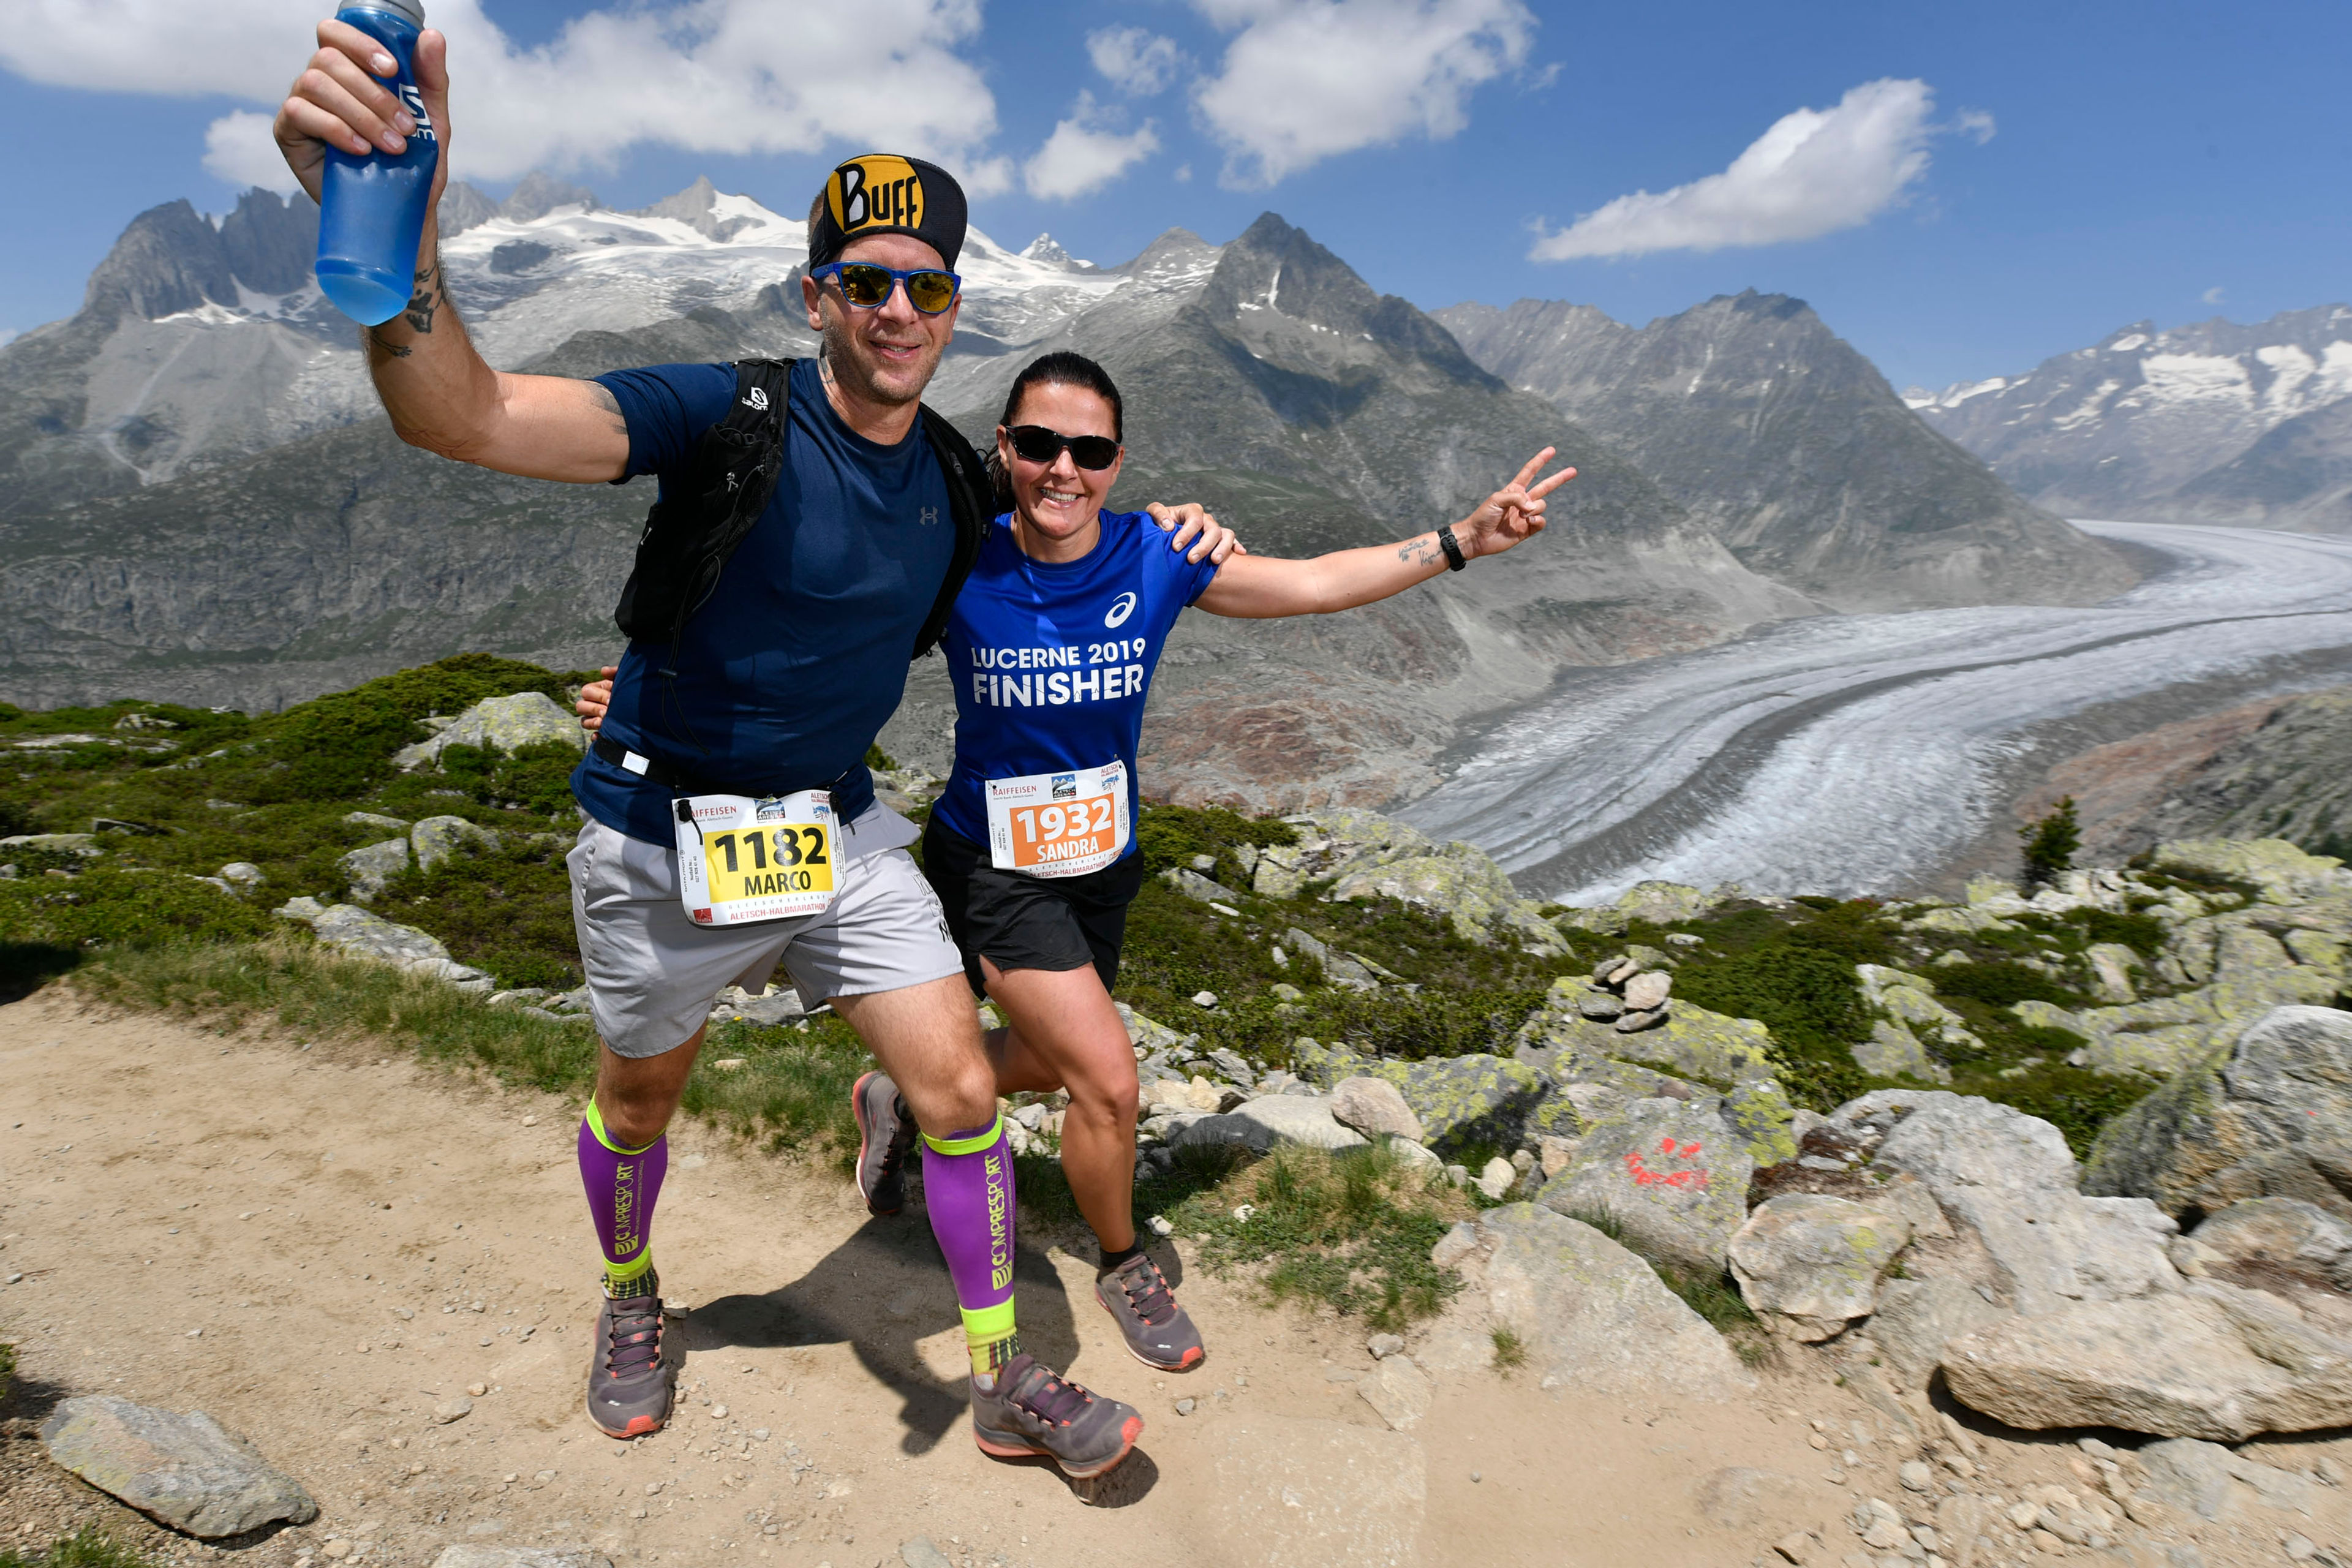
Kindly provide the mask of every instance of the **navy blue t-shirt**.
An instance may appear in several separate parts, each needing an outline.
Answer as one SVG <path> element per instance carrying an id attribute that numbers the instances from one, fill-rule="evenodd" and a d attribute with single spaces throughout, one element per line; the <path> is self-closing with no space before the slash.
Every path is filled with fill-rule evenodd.
<path id="1" fill-rule="evenodd" d="M 829 406 L 815 360 L 801 360 L 791 372 L 785 463 L 775 494 L 728 563 L 714 594 L 688 621 L 677 650 L 675 683 L 657 675 L 668 644 L 633 641 L 620 660 L 602 734 L 723 792 L 759 796 L 831 785 L 839 819 L 853 820 L 874 798 L 863 754 L 900 702 L 913 645 L 950 565 L 955 536 L 945 478 L 919 424 L 896 446 L 878 445 L 854 433 Z M 630 436 L 626 478 L 656 473 L 665 498 L 688 483 L 691 457 L 706 431 L 725 417 L 738 379 L 731 364 L 671 364 L 614 373 L 596 378 L 617 400 Z M 574 795 L 589 816 L 635 838 L 672 844 L 671 793 L 591 753 L 572 775 Z"/>
<path id="2" fill-rule="evenodd" d="M 1212 561 L 1192 563 L 1146 513 L 1104 514 L 1096 549 L 1075 563 L 1034 561 L 1019 548 L 1006 517 L 999 518 L 954 604 L 943 642 L 958 704 L 954 765 L 932 818 L 968 840 L 989 843 L 984 781 L 1102 766 L 1116 761 L 1126 763 L 1130 824 L 1139 809 L 1135 765 L 1149 685 L 1168 634 L 1181 613 L 1209 586 L 1218 568 Z"/>

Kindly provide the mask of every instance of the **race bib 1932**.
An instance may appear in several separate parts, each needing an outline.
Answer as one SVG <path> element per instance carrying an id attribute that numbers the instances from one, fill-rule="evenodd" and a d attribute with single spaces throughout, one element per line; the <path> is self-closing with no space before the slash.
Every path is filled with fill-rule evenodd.
<path id="1" fill-rule="evenodd" d="M 992 866 L 1039 877 L 1069 877 L 1103 869 L 1119 859 L 1130 840 L 1125 764 L 1116 762 L 1104 766 L 985 782 Z"/>
<path id="2" fill-rule="evenodd" d="M 758 799 L 718 795 L 688 796 L 676 802 L 677 859 L 681 902 L 689 918 L 699 925 L 726 926 L 811 915 L 827 909 L 835 895 L 837 833 L 827 791 L 803 791 L 790 795 Z"/>

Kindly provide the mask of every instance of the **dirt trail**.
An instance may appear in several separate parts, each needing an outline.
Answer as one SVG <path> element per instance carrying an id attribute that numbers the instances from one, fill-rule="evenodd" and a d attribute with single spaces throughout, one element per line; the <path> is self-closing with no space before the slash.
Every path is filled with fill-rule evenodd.
<path id="1" fill-rule="evenodd" d="M 0 1009 L 0 1335 L 20 1342 L 19 1415 L 80 1392 L 209 1411 L 301 1480 L 321 1503 L 320 1521 L 218 1553 L 165 1535 L 43 1463 L 37 1442 L 0 1442 L 0 1546 L 104 1517 L 187 1561 L 226 1558 L 269 1568 L 308 1556 L 421 1566 L 447 1543 L 593 1545 L 622 1563 L 898 1564 L 903 1541 L 928 1535 L 954 1563 L 1749 1563 L 1780 1529 L 1721 1530 L 1700 1516 L 1693 1487 L 1719 1466 L 1764 1466 L 1806 1479 L 1823 1532 L 1853 1495 L 1822 1483 L 1787 1377 L 1738 1407 L 1671 1401 L 1635 1411 L 1487 1373 L 1440 1374 L 1433 1409 L 1412 1434 L 1391 1433 L 1345 1378 L 1370 1367 L 1360 1323 L 1255 1305 L 1242 1289 L 1202 1275 L 1181 1282 L 1213 1353 L 1192 1374 L 1159 1375 L 1127 1358 L 1091 1294 L 1091 1256 L 1076 1237 L 1024 1236 L 1019 1276 L 1024 1342 L 1045 1358 L 1145 1412 L 1140 1448 L 1088 1499 L 1046 1465 L 994 1462 L 973 1448 L 961 1391 L 961 1333 L 944 1268 L 919 1215 L 871 1221 L 845 1184 L 682 1125 L 656 1230 L 666 1295 L 684 1304 L 681 1421 L 656 1437 L 624 1446 L 597 1435 L 581 1412 L 594 1260 L 573 1161 L 576 1109 L 368 1050 L 88 1007 L 56 989 Z M 446 1426 L 432 1413 L 476 1384 L 489 1389 Z"/>

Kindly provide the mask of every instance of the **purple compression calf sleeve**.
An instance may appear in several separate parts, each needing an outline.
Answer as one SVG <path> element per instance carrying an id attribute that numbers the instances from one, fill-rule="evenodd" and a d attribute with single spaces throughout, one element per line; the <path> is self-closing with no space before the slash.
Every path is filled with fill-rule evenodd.
<path id="1" fill-rule="evenodd" d="M 655 1206 L 668 1162 L 666 1135 L 639 1150 L 622 1147 L 605 1131 L 599 1110 L 592 1098 L 579 1133 L 577 1158 L 605 1263 L 608 1293 L 635 1294 L 623 1289 L 645 1275 L 651 1268 L 650 1230 Z"/>
<path id="2" fill-rule="evenodd" d="M 926 1202 L 935 1237 L 946 1259 L 961 1310 L 974 1375 L 985 1377 L 1017 1353 L 1013 1300 L 1014 1181 L 1008 1137 L 1001 1117 L 988 1126 L 941 1139 L 924 1134 L 924 1180 Z"/>

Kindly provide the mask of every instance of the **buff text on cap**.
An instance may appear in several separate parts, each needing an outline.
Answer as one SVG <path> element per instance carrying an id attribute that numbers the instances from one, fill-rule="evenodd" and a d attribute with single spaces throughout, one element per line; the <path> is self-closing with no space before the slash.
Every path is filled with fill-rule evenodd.
<path id="1" fill-rule="evenodd" d="M 926 161 L 892 154 L 867 153 L 845 161 L 829 174 L 808 234 L 811 266 L 823 266 L 837 259 L 849 242 L 872 235 L 897 233 L 917 237 L 938 251 L 945 267 L 954 268 L 965 237 L 968 209 L 962 187 L 944 170 Z"/>

